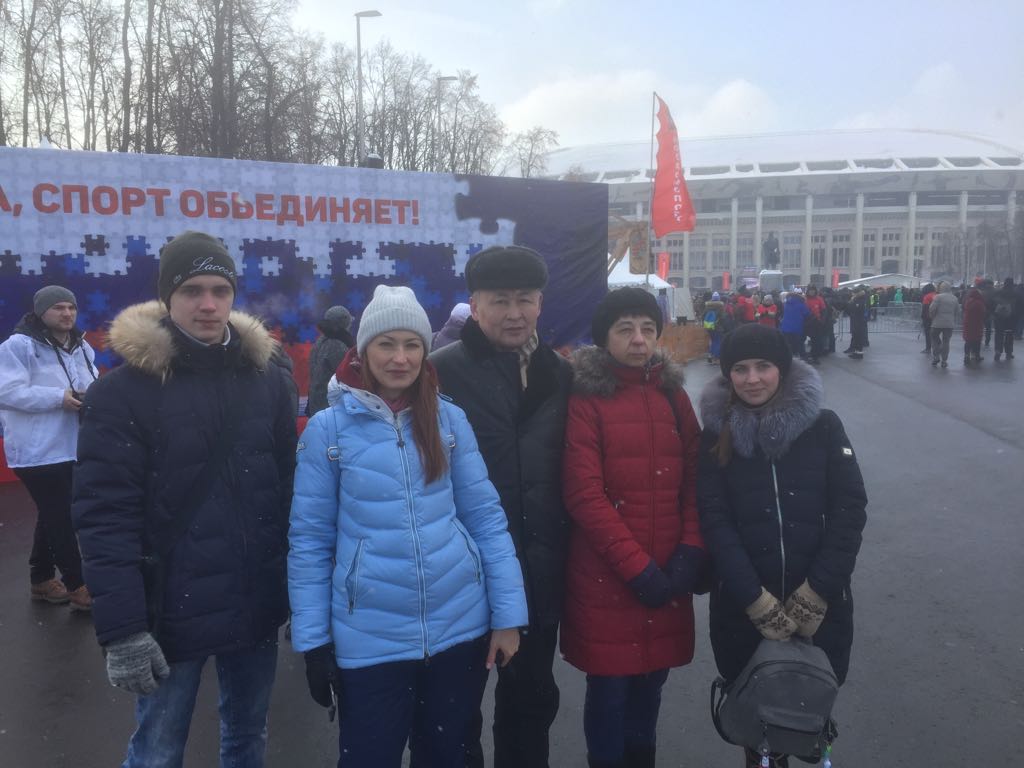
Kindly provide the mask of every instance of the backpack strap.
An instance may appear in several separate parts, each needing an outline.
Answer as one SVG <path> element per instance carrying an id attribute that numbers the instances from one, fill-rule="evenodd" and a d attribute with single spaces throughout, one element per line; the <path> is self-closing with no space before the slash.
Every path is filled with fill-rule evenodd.
<path id="1" fill-rule="evenodd" d="M 335 410 L 336 406 L 329 406 L 327 410 L 331 413 L 333 428 L 332 442 L 327 449 L 327 457 L 333 468 L 336 481 L 335 486 L 335 490 L 336 494 L 340 493 L 340 482 L 341 476 L 340 459 L 341 455 L 339 443 L 340 443 L 340 433 Z"/>
<path id="2" fill-rule="evenodd" d="M 724 732 L 721 723 L 721 709 L 725 699 L 726 693 L 726 681 L 720 676 L 713 681 L 711 686 L 710 697 L 710 704 L 713 723 L 721 738 L 728 743 L 733 743 Z"/>

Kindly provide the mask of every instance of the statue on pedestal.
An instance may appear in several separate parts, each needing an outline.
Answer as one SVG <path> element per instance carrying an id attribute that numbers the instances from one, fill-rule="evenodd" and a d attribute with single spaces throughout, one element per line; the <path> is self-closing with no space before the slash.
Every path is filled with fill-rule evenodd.
<path id="1" fill-rule="evenodd" d="M 780 261 L 780 250 L 779 243 L 774 232 L 770 232 L 768 237 L 762 244 L 762 259 L 763 267 L 767 269 L 776 269 Z"/>

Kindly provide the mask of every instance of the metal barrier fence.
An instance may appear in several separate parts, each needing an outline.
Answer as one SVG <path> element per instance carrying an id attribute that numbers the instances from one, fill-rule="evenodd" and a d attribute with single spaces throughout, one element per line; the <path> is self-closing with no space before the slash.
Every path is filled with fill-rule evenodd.
<path id="1" fill-rule="evenodd" d="M 918 302 L 898 304 L 891 304 L 885 307 L 876 307 L 868 310 L 869 314 L 869 321 L 868 326 L 869 334 L 876 333 L 899 333 L 919 335 L 923 332 L 921 320 L 921 309 L 922 305 Z M 843 313 L 836 325 L 836 333 L 838 337 L 849 333 L 849 317 Z M 956 311 L 955 324 L 955 331 L 960 331 L 962 327 L 962 309 L 958 306 Z"/>

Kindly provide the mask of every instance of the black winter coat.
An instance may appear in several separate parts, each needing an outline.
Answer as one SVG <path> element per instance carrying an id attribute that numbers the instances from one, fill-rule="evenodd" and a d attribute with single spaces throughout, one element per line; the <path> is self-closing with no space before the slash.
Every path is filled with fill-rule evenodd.
<path id="1" fill-rule="evenodd" d="M 709 383 L 700 396 L 704 427 L 698 465 L 698 506 L 703 536 L 714 563 L 715 583 L 710 596 L 711 641 L 720 674 L 730 681 L 742 670 L 762 638 L 744 611 L 757 598 L 762 586 L 783 602 L 804 580 L 829 603 L 825 618 L 812 640 L 825 651 L 841 683 L 846 677 L 853 632 L 853 606 L 850 584 L 866 518 L 866 496 L 859 467 L 838 415 L 822 408 L 822 390 L 819 376 L 809 365 L 795 360 L 776 397 L 757 412 L 737 404 L 727 407 L 732 385 L 721 377 Z M 732 459 L 721 468 L 713 451 L 728 412 L 733 448 Z"/>
<path id="2" fill-rule="evenodd" d="M 527 372 L 528 387 L 522 391 L 517 352 L 499 350 L 490 343 L 475 321 L 469 318 L 461 334 L 461 341 L 447 346 L 429 356 L 439 375 L 441 391 L 464 410 L 473 428 L 491 480 L 499 494 L 524 575 L 531 625 L 544 626 L 559 622 L 564 599 L 564 574 L 570 522 L 562 500 L 561 469 L 568 401 L 573 375 L 569 362 L 542 343 L 532 355 Z"/>
<path id="3" fill-rule="evenodd" d="M 286 572 L 287 531 L 296 443 L 295 418 L 283 369 L 270 361 L 277 345 L 258 321 L 237 311 L 232 313 L 230 343 L 205 347 L 185 337 L 168 319 L 161 303 L 153 302 L 127 308 L 113 321 L 109 345 L 126 363 L 98 380 L 87 392 L 79 438 L 72 513 L 82 552 L 84 576 L 94 600 L 93 617 L 101 645 L 147 629 L 147 599 L 140 570 L 140 558 L 172 532 L 180 504 L 211 455 L 225 423 L 227 403 L 234 401 L 238 419 L 232 447 L 211 491 L 167 557 L 158 640 L 169 662 L 249 648 L 274 636 L 287 615 Z"/>

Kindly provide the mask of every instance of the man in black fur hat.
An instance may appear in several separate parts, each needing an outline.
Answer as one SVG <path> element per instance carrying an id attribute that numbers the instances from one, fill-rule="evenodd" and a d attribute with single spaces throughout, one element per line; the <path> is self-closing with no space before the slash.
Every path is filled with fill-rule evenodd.
<path id="1" fill-rule="evenodd" d="M 536 330 L 548 274 L 544 259 L 532 249 L 519 246 L 493 246 L 473 256 L 465 267 L 471 312 L 458 340 L 429 356 L 437 371 L 442 391 L 466 411 L 488 468 L 490 479 L 498 490 L 523 571 L 531 622 L 523 631 L 519 652 L 500 672 L 495 692 L 494 761 L 495 768 L 545 768 L 548 764 L 548 732 L 558 710 L 559 692 L 551 673 L 564 594 L 564 571 L 569 525 L 562 499 L 561 471 L 565 421 L 572 374 L 568 362 L 540 340 Z M 467 766 L 484 766 L 480 742 L 482 715 L 467 738 Z"/>

